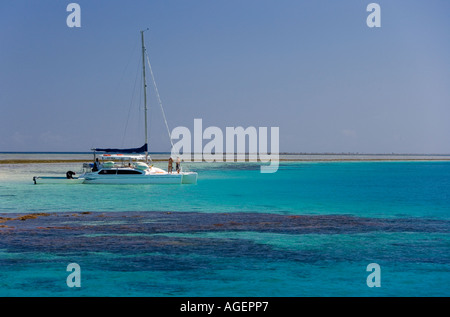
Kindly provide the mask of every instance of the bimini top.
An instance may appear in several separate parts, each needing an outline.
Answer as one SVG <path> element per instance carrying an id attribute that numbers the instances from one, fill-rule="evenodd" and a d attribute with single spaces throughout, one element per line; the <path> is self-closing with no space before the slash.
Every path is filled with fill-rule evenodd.
<path id="1" fill-rule="evenodd" d="M 110 153 L 125 153 L 129 154 L 134 153 L 144 153 L 148 151 L 148 147 L 147 143 L 145 144 L 139 148 L 120 149 L 110 148 L 97 148 L 93 149 L 94 151 Z"/>
<path id="2" fill-rule="evenodd" d="M 103 154 L 98 156 L 100 158 L 103 160 L 124 161 L 122 160 L 145 160 L 145 155 L 132 155 L 114 154 Z"/>

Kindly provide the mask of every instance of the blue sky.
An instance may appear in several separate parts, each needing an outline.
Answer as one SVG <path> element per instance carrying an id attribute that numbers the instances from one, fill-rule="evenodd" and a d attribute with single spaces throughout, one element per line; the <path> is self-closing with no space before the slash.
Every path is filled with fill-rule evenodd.
<path id="1" fill-rule="evenodd" d="M 142 110 L 140 91 L 140 30 L 148 27 L 146 44 L 170 128 L 181 126 L 193 128 L 194 118 L 203 118 L 203 126 L 232 127 L 280 127 L 280 152 L 450 153 L 450 8 L 449 1 L 376 1 L 381 7 L 381 28 L 368 28 L 366 7 L 371 1 L 231 0 L 105 1 L 74 1 L 81 6 L 81 28 L 69 28 L 66 24 L 68 0 L 21 1 L 6 0 L 0 2 L 0 151 L 88 151 L 93 147 L 132 147 L 143 145 Z M 170 151 L 170 144 L 153 91 L 150 89 L 150 151 Z"/>

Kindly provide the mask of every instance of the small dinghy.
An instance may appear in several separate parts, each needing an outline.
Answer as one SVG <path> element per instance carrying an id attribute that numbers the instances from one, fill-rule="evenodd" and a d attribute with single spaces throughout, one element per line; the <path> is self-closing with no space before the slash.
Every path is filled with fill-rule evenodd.
<path id="1" fill-rule="evenodd" d="M 34 176 L 33 179 L 34 184 L 81 184 L 86 180 L 82 177 L 72 177 L 75 173 L 71 171 L 68 171 L 65 177 L 41 176 Z"/>
<path id="2" fill-rule="evenodd" d="M 69 179 L 65 177 L 54 177 L 40 176 L 36 176 L 34 177 L 33 178 L 34 184 L 81 184 L 84 182 L 84 178 L 73 178 Z"/>

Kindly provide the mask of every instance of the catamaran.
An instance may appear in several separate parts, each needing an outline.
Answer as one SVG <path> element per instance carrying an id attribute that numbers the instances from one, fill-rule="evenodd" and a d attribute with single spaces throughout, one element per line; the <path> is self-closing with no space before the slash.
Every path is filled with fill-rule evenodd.
<path id="1" fill-rule="evenodd" d="M 185 172 L 179 167 L 174 171 L 166 171 L 160 168 L 153 166 L 149 161 L 147 123 L 147 97 L 146 68 L 145 63 L 146 51 L 144 41 L 144 31 L 140 31 L 142 44 L 143 85 L 144 97 L 145 141 L 144 145 L 138 148 L 119 149 L 113 148 L 98 148 L 92 149 L 94 154 L 94 163 L 83 163 L 83 173 L 78 177 L 67 176 L 66 178 L 62 177 L 33 177 L 34 184 L 43 183 L 59 183 L 74 184 L 78 183 L 89 184 L 196 184 L 198 175 L 196 172 Z M 147 60 L 156 92 L 170 138 L 170 133 L 168 127 L 167 122 L 151 68 L 149 60 L 147 55 Z"/>
<path id="2" fill-rule="evenodd" d="M 172 172 L 166 171 L 160 168 L 148 164 L 144 155 L 122 154 L 115 154 L 102 154 L 97 157 L 96 163 L 84 163 L 82 168 L 86 171 L 78 177 L 84 179 L 83 184 L 195 184 L 197 181 L 197 172 L 182 172 L 181 169 Z M 98 165 L 98 170 L 94 167 Z"/>

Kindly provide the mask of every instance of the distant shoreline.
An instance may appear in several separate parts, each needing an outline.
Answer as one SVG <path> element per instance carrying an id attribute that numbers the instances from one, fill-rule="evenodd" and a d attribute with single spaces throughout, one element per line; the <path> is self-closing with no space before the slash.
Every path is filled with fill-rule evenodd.
<path id="1" fill-rule="evenodd" d="M 279 159 L 278 162 L 377 162 L 414 161 L 450 161 L 450 157 L 446 158 L 407 158 L 403 157 L 398 159 L 392 158 L 332 158 L 310 159 L 312 158 L 304 159 Z M 34 159 L 6 159 L 4 160 L 0 160 L 0 165 L 17 164 L 49 164 L 72 163 L 83 163 L 88 162 L 88 160 L 72 159 L 48 159 L 44 160 Z M 234 160 L 233 163 L 242 163 L 247 162 L 252 163 L 248 160 Z M 166 159 L 152 159 L 153 162 L 166 162 Z M 187 161 L 184 163 L 198 163 L 191 161 Z M 224 163 L 231 163 L 233 162 L 223 160 Z M 259 161 L 254 163 L 264 163 Z"/>
<path id="2" fill-rule="evenodd" d="M 293 155 L 316 156 L 375 156 L 449 156 L 450 158 L 450 153 L 411 153 L 381 153 L 345 152 L 337 153 L 339 152 L 280 152 L 279 155 Z M 11 155 L 13 154 L 26 155 L 28 154 L 32 155 L 36 154 L 38 155 L 42 154 L 59 155 L 93 155 L 94 152 L 46 152 L 38 151 L 34 152 L 18 151 L 0 151 L 0 155 L 5 154 Z M 171 152 L 149 152 L 148 155 L 171 155 Z M 243 154 L 247 155 L 250 153 L 232 153 L 235 154 Z M 97 152 L 97 154 L 101 154 L 101 152 Z"/>
<path id="3" fill-rule="evenodd" d="M 450 161 L 450 154 L 384 154 L 342 153 L 286 153 L 284 152 L 277 155 L 270 155 L 264 159 L 267 160 L 283 162 L 362 162 L 417 161 Z M 0 165 L 13 164 L 39 164 L 78 163 L 93 162 L 93 158 L 92 153 L 83 152 L 0 152 Z M 221 158 L 221 162 L 229 163 L 236 162 L 265 163 L 259 160 L 254 160 L 250 161 L 249 158 L 261 158 L 257 153 L 253 156 L 248 153 L 233 153 L 234 160 L 228 160 L 228 156 L 225 152 L 222 157 L 219 153 L 217 158 Z M 149 153 L 151 162 L 167 162 L 171 154 L 163 152 Z M 202 154 L 203 162 L 210 162 L 217 156 L 214 154 Z M 190 159 L 183 161 L 186 163 L 194 163 L 195 153 L 191 153 Z"/>

